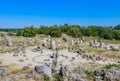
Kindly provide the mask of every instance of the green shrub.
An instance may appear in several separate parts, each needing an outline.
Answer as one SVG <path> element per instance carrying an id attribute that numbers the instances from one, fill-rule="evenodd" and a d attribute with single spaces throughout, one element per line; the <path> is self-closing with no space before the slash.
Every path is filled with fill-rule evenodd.
<path id="1" fill-rule="evenodd" d="M 28 27 L 30 26 L 26 27 L 23 29 L 23 36 L 26 37 L 32 37 L 36 36 L 37 32 L 37 29 L 34 27 L 32 26 Z"/>
<path id="2" fill-rule="evenodd" d="M 23 30 L 19 30 L 16 35 L 19 36 L 23 36 Z"/>
<path id="3" fill-rule="evenodd" d="M 67 38 L 63 38 L 64 42 L 67 42 Z"/>
<path id="4" fill-rule="evenodd" d="M 51 36 L 54 37 L 59 37 L 63 34 L 62 33 L 59 29 L 58 27 L 49 27 L 48 29 L 47 27 L 46 34 Z"/>
<path id="5" fill-rule="evenodd" d="M 86 71 L 87 78 L 92 78 L 93 74 L 93 71 Z"/>
<path id="6" fill-rule="evenodd" d="M 120 67 L 120 65 L 116 64 L 109 64 L 107 65 L 106 65 L 102 68 L 109 69 L 112 67 Z"/>
<path id="7" fill-rule="evenodd" d="M 78 38 L 76 37 L 81 37 L 82 36 L 81 32 L 80 27 L 76 26 L 72 26 L 67 32 L 67 34 L 73 37 Z"/>
<path id="8" fill-rule="evenodd" d="M 16 34 L 12 32 L 8 32 L 8 35 L 11 36 L 15 36 Z"/>
<path id="9" fill-rule="evenodd" d="M 50 81 L 50 77 L 48 75 L 44 75 L 44 81 Z"/>

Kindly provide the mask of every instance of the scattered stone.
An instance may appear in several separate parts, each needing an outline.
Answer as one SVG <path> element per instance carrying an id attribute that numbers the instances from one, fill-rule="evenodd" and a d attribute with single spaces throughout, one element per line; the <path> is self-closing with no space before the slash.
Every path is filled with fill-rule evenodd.
<path id="1" fill-rule="evenodd" d="M 60 68 L 59 76 L 63 78 L 64 77 L 66 76 L 64 67 L 62 65 Z"/>
<path id="2" fill-rule="evenodd" d="M 0 76 L 3 77 L 4 76 L 6 72 L 4 67 L 2 66 L 0 66 Z"/>
<path id="3" fill-rule="evenodd" d="M 95 81 L 102 80 L 108 81 L 108 80 L 112 81 L 110 80 L 115 81 L 120 81 L 120 69 L 118 68 L 110 68 L 110 69 L 96 70 L 94 72 L 94 79 Z"/>
<path id="4" fill-rule="evenodd" d="M 70 58 L 73 60 L 75 60 L 75 57 Z"/>
<path id="5" fill-rule="evenodd" d="M 17 61 L 24 62 L 24 60 L 22 59 L 20 59 Z"/>
<path id="6" fill-rule="evenodd" d="M 51 68 L 47 66 L 35 66 L 34 70 L 38 73 L 41 73 L 39 74 L 43 73 L 49 76 L 50 78 L 51 76 Z"/>
<path id="7" fill-rule="evenodd" d="M 93 42 L 92 39 L 89 43 L 89 46 L 93 46 Z"/>

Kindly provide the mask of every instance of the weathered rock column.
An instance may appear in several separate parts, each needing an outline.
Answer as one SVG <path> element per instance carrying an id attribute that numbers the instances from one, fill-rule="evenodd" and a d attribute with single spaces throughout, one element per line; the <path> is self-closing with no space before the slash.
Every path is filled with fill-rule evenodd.
<path id="1" fill-rule="evenodd" d="M 51 40 L 50 43 L 50 48 L 53 50 L 55 50 L 56 46 L 56 44 L 54 40 Z"/>

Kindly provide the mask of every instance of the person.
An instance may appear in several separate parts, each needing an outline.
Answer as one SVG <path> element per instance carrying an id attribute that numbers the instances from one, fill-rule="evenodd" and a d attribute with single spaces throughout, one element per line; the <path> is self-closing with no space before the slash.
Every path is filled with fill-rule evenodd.
<path id="1" fill-rule="evenodd" d="M 96 58 L 96 54 L 93 54 L 93 62 L 94 62 Z"/>
<path id="2" fill-rule="evenodd" d="M 93 57 L 96 57 L 95 53 L 94 55 L 93 53 Z"/>

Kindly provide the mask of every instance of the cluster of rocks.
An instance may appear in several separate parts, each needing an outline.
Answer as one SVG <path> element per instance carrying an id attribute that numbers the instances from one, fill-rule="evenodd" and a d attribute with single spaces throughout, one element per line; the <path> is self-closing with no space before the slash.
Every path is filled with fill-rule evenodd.
<path id="1" fill-rule="evenodd" d="M 85 68 L 81 67 L 81 66 L 73 68 L 74 69 L 70 69 L 69 66 L 65 65 L 67 66 L 61 66 L 59 73 L 59 77 L 61 77 L 66 81 L 86 81 L 86 79 L 81 77 L 86 77 L 85 71 L 86 72 Z"/>
<path id="2" fill-rule="evenodd" d="M 105 59 L 103 57 L 97 56 L 94 54 L 93 55 L 81 54 L 82 56 L 82 58 L 89 60 L 99 61 L 103 60 L 104 62 Z M 106 58 L 106 60 L 107 60 L 107 59 Z"/>
<path id="3" fill-rule="evenodd" d="M 15 57 L 19 55 L 24 55 L 22 56 L 26 57 L 25 53 L 26 55 L 26 50 L 25 49 L 22 45 L 18 45 L 16 49 L 14 51 L 13 57 L 14 55 Z"/>
<path id="4" fill-rule="evenodd" d="M 105 44 L 103 47 L 104 49 L 109 50 L 116 51 L 120 51 L 120 46 L 109 44 Z"/>
<path id="5" fill-rule="evenodd" d="M 7 41 L 7 46 L 12 46 L 12 38 L 11 37 L 6 34 L 8 33 L 0 32 L 0 41 L 4 41 L 2 42 Z M 3 40 L 1 36 L 4 36 L 5 38 L 5 40 Z"/>
<path id="6" fill-rule="evenodd" d="M 71 46 L 68 47 L 68 52 L 71 52 L 80 54 L 84 53 L 84 51 L 81 47 L 79 50 L 76 50 Z"/>
<path id="7" fill-rule="evenodd" d="M 96 48 L 100 47 L 101 48 L 102 47 L 104 43 L 101 42 L 103 41 L 99 41 L 99 42 L 96 40 L 92 40 L 89 42 L 89 46 L 92 46 Z"/>
<path id="8" fill-rule="evenodd" d="M 85 41 L 84 35 L 83 37 L 77 39 L 77 41 L 72 39 L 69 39 L 69 45 L 71 46 L 76 45 L 80 45 L 84 43 Z"/>
<path id="9" fill-rule="evenodd" d="M 120 68 L 112 68 L 108 69 L 96 70 L 94 72 L 94 81 L 102 81 L 100 80 L 109 81 L 120 81 Z"/>
<path id="10" fill-rule="evenodd" d="M 118 46 L 113 46 L 110 48 L 114 51 L 120 51 L 120 47 Z"/>
<path id="11" fill-rule="evenodd" d="M 107 50 L 120 51 L 120 46 L 118 46 L 110 44 L 106 44 L 101 41 L 98 42 L 97 40 L 92 40 L 89 42 L 89 46 L 91 46 L 96 48 L 100 47 L 98 48 L 102 48 L 106 50 Z"/>
<path id="12" fill-rule="evenodd" d="M 5 76 L 6 74 L 5 68 L 2 66 L 0 68 L 0 81 L 14 81 L 23 80 L 27 80 L 31 78 L 35 80 L 33 81 L 41 81 L 41 74 L 43 74 L 48 75 L 51 79 L 52 75 L 52 72 L 53 74 L 52 69 L 50 66 L 42 65 L 38 65 L 40 66 L 35 66 L 34 70 L 32 70 L 28 67 L 30 66 L 27 66 L 23 67 L 22 71 L 23 70 L 27 71 L 23 73 L 18 72 L 14 74 L 12 74 L 12 73 L 7 76 Z M 67 80 L 68 81 L 86 81 L 86 79 L 84 78 L 80 78 L 81 76 L 84 77 L 82 76 L 86 77 L 85 71 L 86 72 L 85 68 L 81 67 L 81 66 L 73 68 L 75 69 L 70 69 L 70 67 L 66 65 L 65 66 L 61 66 L 59 71 L 58 72 L 59 77 L 63 77 L 62 78 Z"/>
<path id="13" fill-rule="evenodd" d="M 77 44 L 79 45 L 83 43 L 84 41 L 85 43 L 85 39 L 84 36 L 82 37 L 77 40 Z"/>
<path id="14" fill-rule="evenodd" d="M 43 51 L 43 47 L 41 46 L 39 46 L 31 51 L 35 52 L 39 52 L 40 51 L 42 55 Z"/>
<path id="15" fill-rule="evenodd" d="M 0 78 L 0 81 L 32 81 L 30 80 L 35 81 L 44 81 L 44 76 L 36 73 L 35 71 L 28 71 L 30 72 L 22 73 L 10 74 L 10 75 Z"/>
<path id="16" fill-rule="evenodd" d="M 83 59 L 92 60 L 96 61 L 95 60 L 97 61 L 101 61 L 101 60 L 105 61 L 105 58 L 104 58 L 100 56 L 96 56 L 96 54 L 91 55 L 85 54 L 83 49 L 81 47 L 79 50 L 75 50 L 71 47 L 68 47 L 68 52 L 71 52 L 79 54 L 75 57 L 81 56 Z"/>
<path id="17" fill-rule="evenodd" d="M 39 38 L 35 37 L 37 38 L 30 38 L 25 41 L 24 44 L 26 44 L 30 45 L 39 43 L 40 39 L 39 41 Z"/>
<path id="18" fill-rule="evenodd" d="M 45 67 L 39 68 L 39 70 L 36 69 L 35 70 L 31 70 L 29 66 L 25 66 L 25 67 L 24 66 L 22 70 L 24 70 L 25 72 L 22 73 L 21 72 L 17 72 L 17 73 L 11 73 L 7 75 L 6 76 L 7 72 L 5 71 L 5 68 L 3 66 L 0 66 L 0 81 L 26 81 L 26 80 L 28 81 L 32 79 L 32 81 L 44 81 L 44 76 L 36 72 L 39 72 L 40 70 L 43 71 L 46 74 L 50 73 L 50 71 L 48 71 L 48 68 Z M 50 68 L 49 69 L 50 70 Z M 45 69 L 43 70 L 43 69 Z M 47 73 L 47 72 L 49 72 Z M 36 67 L 35 68 L 36 68 Z"/>

